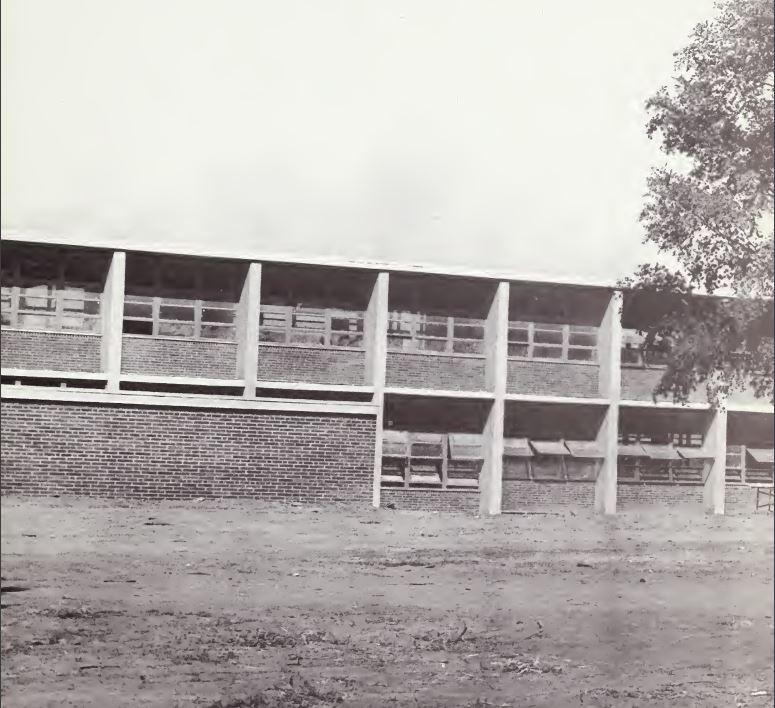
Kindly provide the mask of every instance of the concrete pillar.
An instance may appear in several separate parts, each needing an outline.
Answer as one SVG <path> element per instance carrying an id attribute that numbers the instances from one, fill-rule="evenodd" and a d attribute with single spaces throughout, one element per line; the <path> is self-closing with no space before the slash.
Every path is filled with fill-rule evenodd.
<path id="1" fill-rule="evenodd" d="M 384 388 L 385 378 L 387 343 L 389 273 L 378 273 L 364 318 L 364 345 L 366 350 L 365 363 L 365 383 L 369 385 L 380 388 Z"/>
<path id="2" fill-rule="evenodd" d="M 484 344 L 486 357 L 485 366 L 486 389 L 498 395 L 505 395 L 506 389 L 509 292 L 509 282 L 500 282 L 497 288 L 485 323 Z"/>
<path id="3" fill-rule="evenodd" d="M 101 307 L 102 316 L 101 357 L 102 370 L 107 376 L 107 391 L 118 391 L 120 387 L 124 299 L 126 263 L 126 252 L 116 251 L 112 255 L 103 293 Z"/>
<path id="4" fill-rule="evenodd" d="M 485 515 L 501 514 L 505 399 L 507 379 L 507 349 L 509 294 L 509 282 L 500 282 L 497 287 L 485 325 L 484 342 L 486 356 L 485 367 L 486 387 L 494 396 L 483 435 L 484 458 L 480 477 L 480 514 Z"/>
<path id="5" fill-rule="evenodd" d="M 608 407 L 598 434 L 598 442 L 601 446 L 604 454 L 595 489 L 595 509 L 597 513 L 608 514 L 616 513 L 618 447 L 619 403 L 621 395 L 621 357 L 622 331 L 621 316 L 623 299 L 621 291 L 613 291 L 600 327 L 598 339 L 599 385 L 600 397 L 608 399 Z"/>
<path id="6" fill-rule="evenodd" d="M 622 329 L 621 317 L 623 298 L 621 291 L 613 291 L 599 329 L 598 338 L 599 386 L 600 397 L 618 401 L 621 393 L 621 363 Z"/>
<path id="7" fill-rule="evenodd" d="M 594 504 L 596 513 L 605 514 L 615 514 L 617 501 L 617 477 L 619 405 L 617 401 L 608 405 L 598 435 L 597 440 L 603 450 L 603 458 L 596 482 Z"/>
<path id="8" fill-rule="evenodd" d="M 245 278 L 237 310 L 237 331 L 238 353 L 237 376 L 245 381 L 243 396 L 247 398 L 254 398 L 257 382 L 257 375 L 259 351 L 260 292 L 261 288 L 261 263 L 250 263 Z"/>
<path id="9" fill-rule="evenodd" d="M 714 455 L 710 461 L 708 473 L 704 484 L 703 495 L 704 507 L 707 513 L 714 514 L 725 514 L 725 491 L 727 436 L 727 419 L 726 400 L 721 400 L 718 408 L 712 411 L 705 437 L 704 446 Z"/>
<path id="10" fill-rule="evenodd" d="M 379 508 L 381 499 L 381 478 L 382 444 L 384 421 L 384 392 L 386 372 L 388 315 L 389 276 L 387 272 L 378 273 L 364 319 L 364 342 L 366 350 L 365 377 L 366 384 L 374 387 L 372 401 L 378 408 L 376 419 L 372 499 L 372 507 Z"/>

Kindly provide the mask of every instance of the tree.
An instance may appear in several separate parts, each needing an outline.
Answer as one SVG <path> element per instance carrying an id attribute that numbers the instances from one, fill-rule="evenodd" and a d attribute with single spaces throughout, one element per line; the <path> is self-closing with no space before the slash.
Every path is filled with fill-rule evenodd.
<path id="1" fill-rule="evenodd" d="M 645 230 L 645 239 L 679 264 L 676 270 L 660 264 L 645 264 L 621 284 L 631 290 L 628 297 L 650 303 L 652 317 L 645 329 L 644 349 L 661 350 L 666 358 L 666 370 L 654 394 L 671 396 L 675 401 L 685 401 L 692 390 L 705 383 L 710 401 L 716 403 L 719 394 L 752 385 L 757 396 L 773 398 L 773 91 L 773 7 L 769 0 L 726 0 L 716 5 L 718 16 L 695 27 L 688 45 L 674 56 L 676 73 L 671 86 L 662 88 L 646 102 L 649 138 L 658 138 L 671 163 L 654 169 L 648 177 L 646 203 L 639 218 Z"/>

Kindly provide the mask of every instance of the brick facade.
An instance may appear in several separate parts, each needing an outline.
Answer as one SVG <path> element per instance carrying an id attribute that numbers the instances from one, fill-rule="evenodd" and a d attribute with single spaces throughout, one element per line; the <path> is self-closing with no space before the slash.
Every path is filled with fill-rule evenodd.
<path id="1" fill-rule="evenodd" d="M 657 506 L 661 508 L 670 508 L 686 506 L 691 506 L 698 510 L 703 510 L 703 485 L 653 484 L 636 484 L 619 482 L 617 486 L 617 511 Z"/>
<path id="2" fill-rule="evenodd" d="M 242 497 L 278 501 L 371 503 L 375 420 L 370 416 L 335 414 L 136 407 L 73 403 L 3 400 L 2 405 L 2 490 L 4 494 L 34 495 L 73 495 L 152 499 L 188 499 L 200 497 Z"/>
<path id="3" fill-rule="evenodd" d="M 756 488 L 745 484 L 727 484 L 725 498 L 725 514 L 732 515 L 748 515 L 756 513 L 763 514 L 770 513 L 765 509 L 756 510 L 756 499 L 757 495 Z M 763 503 L 764 499 L 760 498 L 760 503 Z"/>
<path id="4" fill-rule="evenodd" d="M 556 482 L 520 480 L 504 480 L 502 490 L 502 510 L 512 511 L 559 507 L 570 507 L 590 510 L 594 509 L 594 498 L 595 482 Z"/>
<path id="5" fill-rule="evenodd" d="M 97 373 L 101 371 L 101 337 L 97 335 L 77 333 L 11 330 L 3 328 L 0 338 L 0 354 L 3 368 L 17 368 L 61 371 Z"/>
<path id="6" fill-rule="evenodd" d="M 219 342 L 212 342 L 204 340 L 182 340 L 123 335 L 122 344 L 122 354 L 121 371 L 127 374 L 233 379 L 237 378 L 237 343 Z"/>
<path id="7" fill-rule="evenodd" d="M 566 396 L 594 398 L 599 396 L 599 366 L 574 362 L 562 362 L 510 359 L 508 365 L 507 392 L 517 394 Z"/>
<path id="8" fill-rule="evenodd" d="M 450 390 L 471 390 L 476 391 L 485 390 L 485 358 L 402 352 L 387 352 L 386 382 L 388 386 Z"/>
<path id="9" fill-rule="evenodd" d="M 394 504 L 397 510 L 428 511 L 471 513 L 477 513 L 479 508 L 479 490 L 448 490 L 383 488 L 381 491 L 380 504 L 382 508 L 390 503 Z"/>
<path id="10" fill-rule="evenodd" d="M 327 384 L 365 385 L 365 352 L 360 350 L 332 349 L 287 346 L 261 345 L 259 349 L 259 359 L 257 372 L 259 381 L 301 382 Z"/>
<path id="11" fill-rule="evenodd" d="M 652 394 L 655 387 L 663 375 L 663 369 L 657 368 L 623 367 L 621 371 L 621 398 L 625 400 L 652 400 Z M 700 386 L 697 390 L 693 391 L 688 398 L 690 402 L 707 403 L 707 396 L 704 386 Z"/>

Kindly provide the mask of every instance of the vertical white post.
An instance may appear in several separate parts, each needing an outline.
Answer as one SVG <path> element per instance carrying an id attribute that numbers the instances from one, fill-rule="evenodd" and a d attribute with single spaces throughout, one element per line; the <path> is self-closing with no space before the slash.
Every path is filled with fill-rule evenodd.
<path id="1" fill-rule="evenodd" d="M 726 399 L 719 401 L 718 408 L 711 411 L 711 416 L 705 438 L 704 444 L 713 456 L 710 462 L 709 470 L 704 484 L 703 495 L 704 507 L 707 513 L 714 514 L 725 514 L 725 489 L 727 438 L 727 420 Z"/>
<path id="2" fill-rule="evenodd" d="M 119 391 L 120 385 L 124 298 L 125 287 L 126 253 L 121 251 L 116 251 L 112 255 L 103 293 L 101 306 L 102 310 L 101 362 L 103 371 L 107 376 L 107 391 Z"/>
<path id="3" fill-rule="evenodd" d="M 485 365 L 485 378 L 487 390 L 495 395 L 490 409 L 483 436 L 484 457 L 480 479 L 480 514 L 485 515 L 501 514 L 503 455 L 503 442 L 506 386 L 507 382 L 507 349 L 509 294 L 509 282 L 500 282 L 497 287 L 485 325 L 484 342 L 486 356 Z"/>
<path id="4" fill-rule="evenodd" d="M 378 408 L 376 419 L 373 478 L 372 505 L 376 508 L 380 507 L 381 495 L 381 480 L 382 446 L 384 419 L 384 392 L 386 372 L 388 315 L 389 277 L 388 272 L 381 272 L 377 276 L 364 320 L 364 341 L 366 349 L 365 366 L 365 382 L 374 388 L 372 401 Z"/>
<path id="5" fill-rule="evenodd" d="M 599 390 L 600 397 L 618 401 L 621 393 L 621 363 L 622 329 L 621 315 L 623 303 L 623 297 L 621 291 L 613 291 L 600 326 L 598 336 Z"/>
<path id="6" fill-rule="evenodd" d="M 238 352 L 237 376 L 244 380 L 244 389 L 243 396 L 247 398 L 254 398 L 257 384 L 259 347 L 260 292 L 261 288 L 261 263 L 250 263 L 246 275 L 237 311 L 237 330 Z"/>
<path id="7" fill-rule="evenodd" d="M 388 294 L 389 273 L 379 273 L 376 278 L 368 306 L 364 316 L 364 345 L 366 350 L 365 365 L 365 384 L 377 387 L 384 387 L 387 344 Z"/>
<path id="8" fill-rule="evenodd" d="M 596 481 L 594 503 L 596 513 L 603 514 L 615 514 L 617 502 L 617 475 L 619 405 L 617 401 L 608 405 L 604 415 L 602 424 L 599 430 L 597 440 L 603 450 L 603 457 Z"/>
<path id="9" fill-rule="evenodd" d="M 603 458 L 596 483 L 595 492 L 595 511 L 604 514 L 616 514 L 619 404 L 621 395 L 621 358 L 622 330 L 621 317 L 623 298 L 621 291 L 616 291 L 612 294 L 600 327 L 598 338 L 598 358 L 600 371 L 599 392 L 601 397 L 608 399 L 608 406 L 597 439 L 603 449 Z"/>

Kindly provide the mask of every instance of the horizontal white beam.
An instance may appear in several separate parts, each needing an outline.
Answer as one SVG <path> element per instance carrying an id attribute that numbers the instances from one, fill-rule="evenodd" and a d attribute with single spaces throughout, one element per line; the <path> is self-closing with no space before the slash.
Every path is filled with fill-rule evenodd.
<path id="1" fill-rule="evenodd" d="M 365 415 L 376 416 L 378 407 L 371 403 L 320 401 L 257 399 L 252 400 L 239 397 L 226 397 L 144 392 L 130 392 L 110 393 L 95 391 L 26 386 L 2 385 L 0 389 L 0 396 L 7 400 L 23 400 L 143 406 L 216 409 L 292 412 L 305 412 L 327 414 Z"/>
<path id="2" fill-rule="evenodd" d="M 3 231 L 2 240 L 26 243 L 117 250 L 187 256 L 232 259 L 266 263 L 312 265 L 361 269 L 379 271 L 455 276 L 489 280 L 523 282 L 614 289 L 615 283 L 611 281 L 597 281 L 592 279 L 560 278 L 537 274 L 521 274 L 434 264 L 416 264 L 376 261 L 364 261 L 320 255 L 303 257 L 291 254 L 271 254 L 236 248 L 225 250 L 177 247 L 171 248 L 160 247 L 158 243 L 144 243 L 136 239 L 119 238 L 101 239 L 90 237 L 77 237 L 64 242 L 59 234 L 51 235 L 32 231 L 21 233 L 14 231 Z"/>
<path id="3" fill-rule="evenodd" d="M 374 387 L 365 385 L 331 384 L 323 384 L 307 382 L 263 381 L 259 379 L 256 383 L 256 388 L 261 389 L 293 390 L 304 391 L 322 391 L 359 393 L 368 394 L 374 392 Z"/>
<path id="4" fill-rule="evenodd" d="M 760 403 L 735 403 L 727 401 L 726 410 L 733 412 L 762 413 L 771 414 L 775 413 L 775 406 L 763 401 Z"/>
<path id="5" fill-rule="evenodd" d="M 180 343 L 193 343 L 204 346 L 218 346 L 237 347 L 239 342 L 232 340 L 208 338 L 183 338 L 179 336 L 165 335 L 154 334 L 156 335 L 136 334 L 122 333 L 122 339 L 153 341 L 168 341 Z"/>
<path id="6" fill-rule="evenodd" d="M 241 387 L 245 385 L 244 379 L 224 379 L 170 376 L 131 374 L 123 374 L 119 377 L 121 382 L 134 383 L 166 384 L 173 385 L 192 385 L 214 387 Z"/>
<path id="7" fill-rule="evenodd" d="M 478 399 L 491 400 L 495 398 L 495 393 L 488 391 L 470 391 L 448 390 L 420 388 L 386 386 L 384 390 L 385 395 L 396 395 L 417 396 L 430 397 L 451 398 Z"/>
<path id="8" fill-rule="evenodd" d="M 82 380 L 107 381 L 107 374 L 103 373 L 68 371 L 12 368 L 1 368 L 0 375 L 4 377 L 29 378 L 54 379 Z"/>
<path id="9" fill-rule="evenodd" d="M 102 338 L 102 334 L 98 332 L 70 331 L 54 330 L 45 330 L 30 328 L 14 327 L 3 325 L 2 332 L 19 333 L 30 333 L 40 335 L 50 335 L 56 337 Z"/>
<path id="10" fill-rule="evenodd" d="M 487 354 L 475 354 L 460 352 L 434 351 L 426 350 L 401 350 L 387 348 L 387 357 L 393 355 L 397 356 L 416 357 L 441 357 L 463 359 L 481 360 L 482 361 L 487 359 Z"/>
<path id="11" fill-rule="evenodd" d="M 712 407 L 706 402 L 696 402 L 678 403 L 671 401 L 661 401 L 655 402 L 651 400 L 620 400 L 620 407 L 632 407 L 658 409 L 693 410 L 708 410 Z"/>
<path id="12" fill-rule="evenodd" d="M 662 409 L 691 410 L 709 410 L 712 406 L 707 402 L 696 402 L 678 403 L 671 401 L 659 401 L 655 403 L 650 400 L 621 400 L 620 405 L 624 407 L 658 408 Z M 738 412 L 765 413 L 771 414 L 775 412 L 775 407 L 772 405 L 763 401 L 760 403 L 746 403 L 742 402 L 738 403 L 727 401 L 724 407 L 727 411 Z"/>
<path id="13" fill-rule="evenodd" d="M 554 396 L 506 393 L 505 400 L 515 402 L 562 404 L 576 404 L 606 406 L 611 402 L 605 398 L 566 397 L 560 396 Z"/>

